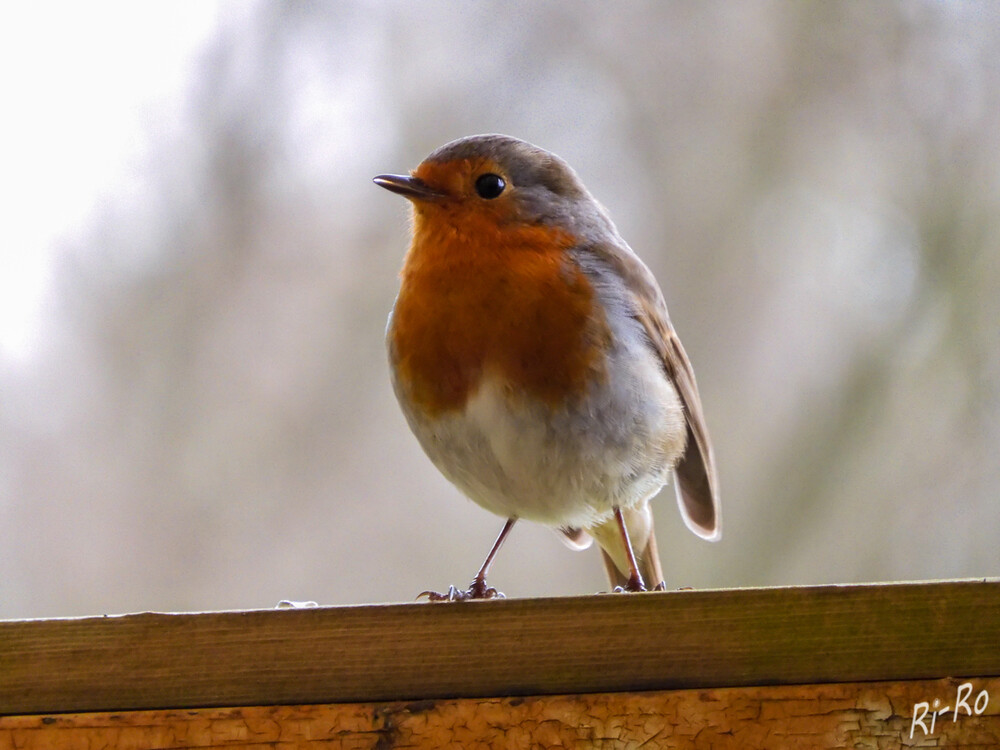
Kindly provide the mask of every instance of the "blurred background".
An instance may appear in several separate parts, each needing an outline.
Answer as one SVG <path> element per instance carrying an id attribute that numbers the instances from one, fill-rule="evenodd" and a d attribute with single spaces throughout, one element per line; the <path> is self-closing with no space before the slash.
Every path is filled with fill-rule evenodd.
<path id="1" fill-rule="evenodd" d="M 684 529 L 669 489 L 654 501 L 663 564 L 670 586 L 719 587 L 1000 576 L 1000 4 L 921 1 L 866 3 L 351 2 L 333 3 L 101 3 L 53 8 L 16 3 L 0 12 L 0 75 L 6 108 L 0 134 L 0 618 L 268 607 L 287 597 L 330 604 L 409 601 L 421 590 L 468 583 L 503 523 L 463 498 L 437 473 L 407 429 L 390 390 L 382 337 L 408 238 L 408 205 L 370 183 L 376 173 L 407 171 L 440 144 L 466 134 L 495 131 L 521 137 L 566 157 L 657 276 L 698 377 L 721 472 L 724 536 L 718 544 L 703 543 Z M 605 588 L 598 552 L 570 552 L 551 530 L 520 524 L 496 562 L 490 582 L 514 596 L 581 594 Z"/>

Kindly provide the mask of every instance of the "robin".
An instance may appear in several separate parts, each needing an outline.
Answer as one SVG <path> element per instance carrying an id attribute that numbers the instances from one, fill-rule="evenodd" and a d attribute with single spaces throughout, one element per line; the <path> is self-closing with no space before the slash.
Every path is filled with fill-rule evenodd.
<path id="1" fill-rule="evenodd" d="M 613 587 L 629 592 L 664 587 L 649 501 L 673 475 L 680 511 L 689 529 L 711 541 L 720 537 L 719 500 L 713 454 L 692 367 L 670 322 L 662 293 L 652 273 L 623 240 L 603 207 L 591 196 L 571 167 L 556 155 L 513 137 L 493 134 L 460 138 L 435 150 L 409 175 L 378 175 L 373 181 L 413 203 L 413 238 L 402 267 L 400 289 L 386 329 L 392 386 L 406 419 L 424 451 L 445 477 L 478 505 L 508 520 L 468 589 L 426 594 L 429 598 L 453 600 L 503 597 L 486 580 L 490 565 L 516 520 L 523 518 L 560 529 L 570 547 L 583 549 L 596 539 Z"/>

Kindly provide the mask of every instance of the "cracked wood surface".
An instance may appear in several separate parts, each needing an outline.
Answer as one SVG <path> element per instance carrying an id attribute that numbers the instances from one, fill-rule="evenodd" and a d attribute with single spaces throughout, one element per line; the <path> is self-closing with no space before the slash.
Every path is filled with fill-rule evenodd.
<path id="1" fill-rule="evenodd" d="M 538 748 L 660 748 L 821 750 L 825 748 L 896 748 L 901 747 L 1000 748 L 1000 678 L 970 679 L 965 709 L 940 715 L 932 728 L 929 715 L 910 738 L 915 705 L 925 702 L 953 708 L 963 680 L 954 679 L 900 682 L 730 688 L 648 692 L 402 702 L 145 711 L 0 718 L 0 750 L 79 750 L 103 747 L 172 750 L 184 748 L 322 748 L 328 750 L 527 747 Z M 974 703 L 983 690 L 989 698 Z"/>
<path id="2" fill-rule="evenodd" d="M 949 676 L 987 677 L 1000 675 L 1000 581 L 951 582 L 698 591 L 434 604 L 415 604 L 188 614 L 148 614 L 56 620 L 0 622 L 0 715 L 225 706 L 288 705 L 452 698 L 626 692 L 696 688 L 943 678 Z"/>

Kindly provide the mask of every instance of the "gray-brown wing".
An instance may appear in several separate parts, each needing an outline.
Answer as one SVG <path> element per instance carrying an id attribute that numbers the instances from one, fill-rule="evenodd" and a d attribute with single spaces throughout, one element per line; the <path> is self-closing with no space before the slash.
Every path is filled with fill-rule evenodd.
<path id="1" fill-rule="evenodd" d="M 674 468 L 678 503 L 687 525 L 698 535 L 713 541 L 719 539 L 721 534 L 717 478 L 713 451 L 693 370 L 689 359 L 677 335 L 666 316 L 646 316 L 642 320 L 662 358 L 668 375 L 672 380 L 685 407 L 688 431 L 686 451 Z"/>
<path id="2" fill-rule="evenodd" d="M 684 406 L 688 430 L 686 450 L 675 467 L 675 486 L 680 510 L 688 527 L 699 536 L 712 541 L 720 539 L 721 531 L 718 484 L 712 447 L 694 374 L 690 361 L 669 319 L 662 293 L 652 273 L 628 247 L 607 243 L 586 248 L 619 275 L 633 295 L 635 317 L 643 325 L 652 346 L 661 358 L 666 373 L 673 383 Z"/>

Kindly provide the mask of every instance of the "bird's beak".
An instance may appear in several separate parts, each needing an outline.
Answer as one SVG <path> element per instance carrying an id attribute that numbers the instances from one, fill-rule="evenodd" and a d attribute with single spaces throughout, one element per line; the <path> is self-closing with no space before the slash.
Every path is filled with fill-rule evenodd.
<path id="1" fill-rule="evenodd" d="M 374 183 L 392 192 L 397 193 L 411 200 L 424 201 L 437 201 L 447 197 L 446 193 L 433 189 L 417 177 L 410 176 L 386 174 L 377 176 L 372 179 Z"/>

